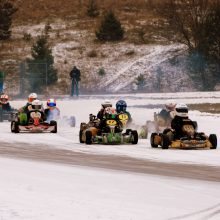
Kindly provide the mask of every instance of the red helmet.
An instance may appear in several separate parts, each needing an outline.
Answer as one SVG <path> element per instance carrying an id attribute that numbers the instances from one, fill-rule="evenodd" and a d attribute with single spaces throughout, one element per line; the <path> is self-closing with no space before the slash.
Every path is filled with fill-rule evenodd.
<path id="1" fill-rule="evenodd" d="M 9 99 L 8 95 L 4 94 L 2 94 L 0 98 L 2 104 L 7 104 Z"/>

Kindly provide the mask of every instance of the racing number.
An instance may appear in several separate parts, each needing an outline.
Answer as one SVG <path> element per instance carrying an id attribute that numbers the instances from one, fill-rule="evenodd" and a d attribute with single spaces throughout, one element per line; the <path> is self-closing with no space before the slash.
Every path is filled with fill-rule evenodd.
<path id="1" fill-rule="evenodd" d="M 112 126 L 117 125 L 117 122 L 114 120 L 107 120 L 106 123 L 107 125 Z"/>

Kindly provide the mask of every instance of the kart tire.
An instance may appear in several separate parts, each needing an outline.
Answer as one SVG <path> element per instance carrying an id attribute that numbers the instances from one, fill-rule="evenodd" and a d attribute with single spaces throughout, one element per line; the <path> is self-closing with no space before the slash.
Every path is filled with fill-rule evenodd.
<path id="1" fill-rule="evenodd" d="M 138 132 L 136 130 L 132 130 L 131 133 L 133 137 L 132 144 L 137 144 L 138 142 Z"/>
<path id="2" fill-rule="evenodd" d="M 3 122 L 3 111 L 4 110 L 0 109 L 0 122 Z"/>
<path id="3" fill-rule="evenodd" d="M 209 141 L 211 142 L 212 146 L 210 149 L 216 149 L 217 147 L 217 136 L 214 134 L 210 134 L 209 137 Z"/>
<path id="4" fill-rule="evenodd" d="M 50 122 L 50 126 L 54 126 L 54 130 L 50 132 L 53 133 L 57 133 L 57 122 L 53 120 L 51 121 Z"/>
<path id="5" fill-rule="evenodd" d="M 161 145 L 162 149 L 168 149 L 170 144 L 170 142 L 169 138 L 166 134 L 162 134 L 161 137 Z"/>
<path id="6" fill-rule="evenodd" d="M 128 134 L 133 130 L 131 129 L 126 129 L 126 135 L 130 135 Z"/>
<path id="7" fill-rule="evenodd" d="M 12 121 L 11 124 L 11 132 L 14 133 L 19 133 L 19 127 L 18 122 L 14 121 Z"/>
<path id="8" fill-rule="evenodd" d="M 198 125 L 197 121 L 193 121 L 193 123 L 195 127 L 195 131 L 199 130 L 198 129 Z"/>
<path id="9" fill-rule="evenodd" d="M 86 137 L 86 141 L 84 142 L 88 145 L 91 145 L 92 143 L 92 132 L 90 131 L 86 131 L 85 135 Z"/>
<path id="10" fill-rule="evenodd" d="M 84 143 L 84 140 L 83 142 L 82 137 L 83 131 L 81 129 L 79 132 L 79 141 L 80 143 Z"/>
<path id="11" fill-rule="evenodd" d="M 155 144 L 154 141 L 155 136 L 159 134 L 155 133 L 152 133 L 150 139 L 151 146 L 152 148 L 156 148 L 159 146 Z"/>

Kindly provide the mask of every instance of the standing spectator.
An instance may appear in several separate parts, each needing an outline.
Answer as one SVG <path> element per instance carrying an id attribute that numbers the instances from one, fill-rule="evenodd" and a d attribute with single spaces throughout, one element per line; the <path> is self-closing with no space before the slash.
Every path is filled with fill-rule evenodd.
<path id="1" fill-rule="evenodd" d="M 78 84 L 81 79 L 80 78 L 80 74 L 81 74 L 79 69 L 75 66 L 74 66 L 70 73 L 71 81 L 72 79 L 71 88 L 71 96 L 73 96 L 75 94 L 77 96 L 79 95 L 79 91 Z"/>
<path id="2" fill-rule="evenodd" d="M 4 77 L 4 72 L 0 70 L 0 93 L 3 93 Z"/>

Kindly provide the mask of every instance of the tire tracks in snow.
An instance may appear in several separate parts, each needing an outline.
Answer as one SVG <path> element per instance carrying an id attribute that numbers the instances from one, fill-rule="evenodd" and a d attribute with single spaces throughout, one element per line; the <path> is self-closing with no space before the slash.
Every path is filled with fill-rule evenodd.
<path id="1" fill-rule="evenodd" d="M 0 156 L 5 157 L 22 159 L 26 159 L 38 161 L 57 163 L 76 166 L 83 166 L 101 168 L 107 169 L 124 171 L 138 173 L 167 176 L 170 177 L 186 178 L 200 180 L 220 182 L 220 168 L 212 166 L 186 164 L 170 163 L 172 164 L 161 162 L 153 161 L 145 159 L 139 159 L 126 156 L 110 155 L 103 155 L 91 153 L 77 152 L 73 150 L 61 149 L 55 148 L 48 145 L 43 145 L 45 146 L 35 144 L 31 145 L 19 143 L 10 143 L 2 142 L 0 148 Z"/>

